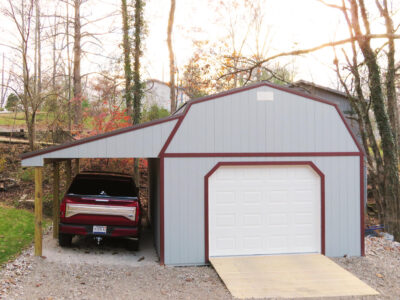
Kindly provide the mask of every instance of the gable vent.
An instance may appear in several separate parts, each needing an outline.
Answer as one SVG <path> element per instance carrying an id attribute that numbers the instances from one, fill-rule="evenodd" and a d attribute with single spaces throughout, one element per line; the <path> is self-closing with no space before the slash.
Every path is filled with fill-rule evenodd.
<path id="1" fill-rule="evenodd" d="M 261 92 L 257 92 L 257 101 L 273 101 L 274 97 L 274 93 L 269 91 L 268 92 L 262 91 L 263 92 L 259 91 Z"/>

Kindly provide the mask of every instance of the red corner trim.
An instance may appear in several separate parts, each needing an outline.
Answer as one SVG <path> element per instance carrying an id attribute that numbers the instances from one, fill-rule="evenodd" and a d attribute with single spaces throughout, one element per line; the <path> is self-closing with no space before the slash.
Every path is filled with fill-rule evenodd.
<path id="1" fill-rule="evenodd" d="M 160 264 L 163 265 L 165 264 L 165 242 L 164 235 L 165 231 L 164 226 L 164 158 L 160 158 Z"/>
<path id="2" fill-rule="evenodd" d="M 161 157 L 172 158 L 205 157 L 315 157 L 320 156 L 324 157 L 341 156 L 359 156 L 361 152 L 264 152 L 266 153 L 258 152 L 251 152 L 247 153 L 243 152 L 239 152 L 227 153 L 222 152 L 220 153 L 166 153 Z"/>
<path id="3" fill-rule="evenodd" d="M 360 156 L 360 222 L 361 250 L 361 256 L 365 256 L 365 235 L 365 220 L 364 211 L 365 205 L 364 201 L 365 197 L 365 186 L 364 179 L 365 181 L 364 174 L 364 157 L 361 153 Z"/>
<path id="4" fill-rule="evenodd" d="M 307 165 L 311 167 L 320 177 L 321 187 L 321 253 L 325 255 L 325 176 L 321 170 L 311 161 L 277 161 L 273 162 L 218 162 L 204 177 L 204 207 L 205 229 L 205 263 L 209 262 L 209 218 L 208 214 L 209 202 L 209 178 L 219 167 L 224 166 L 235 166 L 240 165 L 244 166 L 259 165 Z"/>
<path id="5" fill-rule="evenodd" d="M 358 150 L 363 153 L 363 149 L 353 133 L 350 128 L 338 106 L 334 103 L 328 101 L 321 98 L 310 95 L 290 88 L 277 85 L 265 82 L 255 84 L 251 85 L 234 89 L 220 93 L 212 95 L 189 101 L 186 108 L 182 113 L 178 115 L 179 119 L 177 123 L 167 139 L 159 154 L 159 158 L 160 157 L 165 154 L 168 147 L 191 107 L 192 105 L 222 97 L 257 88 L 264 86 L 279 90 L 305 98 L 322 103 L 333 106 L 336 110 L 345 126 L 345 127 L 351 136 Z"/>

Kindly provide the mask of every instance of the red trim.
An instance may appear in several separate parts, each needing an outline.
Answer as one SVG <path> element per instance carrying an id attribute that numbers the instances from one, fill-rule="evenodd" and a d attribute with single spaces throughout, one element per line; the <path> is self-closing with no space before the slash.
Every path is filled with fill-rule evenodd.
<path id="1" fill-rule="evenodd" d="M 171 121 L 179 118 L 179 115 L 173 115 L 175 116 L 170 116 L 166 118 L 156 120 L 120 129 L 109 132 L 78 140 L 59 145 L 54 146 L 39 150 L 34 151 L 27 153 L 21 154 L 21 159 L 25 159 L 55 151 L 64 149 L 90 142 L 102 139 L 129 132 L 148 127 L 162 123 Z"/>
<path id="2" fill-rule="evenodd" d="M 183 121 L 183 120 L 187 113 L 188 108 L 187 107 L 183 113 L 179 115 L 179 118 L 173 129 L 169 135 L 161 150 L 158 156 L 160 157 L 164 154 L 166 150 L 176 133 L 180 126 Z"/>
<path id="3" fill-rule="evenodd" d="M 364 174 L 364 157 L 361 153 L 360 156 L 360 221 L 361 249 L 361 256 L 365 256 L 365 241 L 364 237 L 365 231 L 365 226 L 364 221 L 365 223 L 364 209 L 365 205 L 364 201 L 365 196 L 364 191 L 365 193 Z"/>
<path id="4" fill-rule="evenodd" d="M 358 152 L 269 152 L 263 153 L 259 152 L 247 153 L 232 152 L 234 153 L 164 153 L 163 157 L 177 158 L 192 157 L 308 157 L 313 156 L 311 157 L 325 156 L 323 157 L 330 156 L 358 156 L 361 154 Z"/>
<path id="5" fill-rule="evenodd" d="M 234 89 L 220 93 L 189 101 L 186 108 L 182 113 L 176 116 L 179 116 L 179 120 L 170 134 L 160 152 L 159 157 L 163 156 L 165 153 L 172 140 L 187 114 L 193 104 L 195 104 L 230 95 L 264 86 L 283 91 L 292 94 L 300 96 L 308 99 L 326 104 L 335 107 L 347 130 L 350 134 L 359 152 L 363 152 L 363 149 L 355 137 L 338 106 L 334 103 L 328 101 L 321 98 L 310 95 L 290 88 L 277 85 L 265 82 L 261 82 L 253 85 L 242 87 Z"/>
<path id="6" fill-rule="evenodd" d="M 321 180 L 321 245 L 321 253 L 325 255 L 325 176 L 322 172 L 313 162 L 309 161 L 275 161 L 273 162 L 219 162 L 205 175 L 204 180 L 204 202 L 205 234 L 205 262 L 207 263 L 209 260 L 209 234 L 208 236 L 209 228 L 208 206 L 209 196 L 208 194 L 209 190 L 209 183 L 208 185 L 209 178 L 219 167 L 224 166 L 235 166 L 239 165 L 241 166 L 264 165 L 308 165 L 320 176 Z"/>
<path id="7" fill-rule="evenodd" d="M 337 105 L 335 103 L 335 107 L 345 126 L 347 130 L 350 134 L 358 149 L 360 153 L 364 153 L 364 151 L 362 147 L 359 143 L 349 125 L 347 121 L 346 121 L 344 116 Z"/>
<path id="8" fill-rule="evenodd" d="M 160 158 L 160 264 L 163 265 L 165 264 L 165 255 L 164 234 L 164 183 L 164 157 Z"/>

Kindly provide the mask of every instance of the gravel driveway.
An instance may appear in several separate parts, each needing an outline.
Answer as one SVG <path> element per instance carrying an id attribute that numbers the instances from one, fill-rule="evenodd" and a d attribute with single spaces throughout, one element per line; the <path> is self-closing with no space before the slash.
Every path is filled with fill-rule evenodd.
<path id="1" fill-rule="evenodd" d="M 61 249 L 49 234 L 45 234 L 44 239 L 44 248 L 43 257 L 34 257 L 32 248 L 25 251 L 13 262 L 9 263 L 0 273 L 0 299 L 163 299 L 232 299 L 229 293 L 212 267 L 163 267 L 158 265 L 158 259 L 152 246 L 151 238 L 145 238 L 139 252 L 133 253 L 126 251 L 122 242 L 108 242 L 98 247 L 95 242 L 89 239 L 82 239 L 74 240 L 75 247 L 68 249 Z M 337 258 L 333 260 L 356 275 L 381 293 L 380 297 L 368 297 L 368 299 L 400 299 L 400 247 L 392 242 L 379 238 L 366 238 L 367 257 L 363 258 Z"/>

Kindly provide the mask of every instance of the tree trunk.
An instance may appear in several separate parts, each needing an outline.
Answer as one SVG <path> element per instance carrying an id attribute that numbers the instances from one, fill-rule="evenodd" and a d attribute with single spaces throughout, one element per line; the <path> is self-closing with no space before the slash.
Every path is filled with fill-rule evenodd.
<path id="1" fill-rule="evenodd" d="M 5 64 L 4 66 L 5 59 L 5 55 L 3 52 L 2 57 L 2 74 L 1 87 L 1 91 L 0 108 L 4 107 L 3 106 L 5 101 L 5 93 L 4 76 L 4 70 Z"/>
<path id="2" fill-rule="evenodd" d="M 389 118 L 393 132 L 393 136 L 397 145 L 397 149 L 400 150 L 400 140 L 399 136 L 400 132 L 399 116 L 399 112 L 397 104 L 396 85 L 396 80 L 395 53 L 395 44 L 393 38 L 389 37 L 388 40 L 388 50 L 387 57 L 388 61 L 387 66 L 386 81 L 386 85 L 387 101 Z M 375 1 L 381 13 L 385 20 L 386 30 L 387 34 L 392 36 L 395 32 L 392 18 L 390 16 L 388 8 L 387 0 L 383 0 L 383 8 L 380 4 L 378 0 Z"/>
<path id="3" fill-rule="evenodd" d="M 82 116 L 81 115 L 82 90 L 81 75 L 81 69 L 80 71 L 81 65 L 81 35 L 80 10 L 81 0 L 74 0 L 74 9 L 75 13 L 74 18 L 74 58 L 73 81 L 73 98 L 74 126 L 80 125 Z"/>
<path id="4" fill-rule="evenodd" d="M 384 175 L 385 189 L 384 196 L 386 204 L 385 211 L 385 230 L 393 234 L 396 240 L 400 240 L 400 225 L 398 221 L 398 203 L 400 200 L 400 189 L 398 169 L 398 158 L 397 145 L 394 138 L 393 133 L 386 108 L 382 90 L 380 70 L 375 53 L 370 45 L 370 39 L 363 36 L 359 23 L 358 14 L 358 6 L 355 0 L 351 0 L 351 12 L 354 30 L 357 42 L 363 54 L 368 71 L 369 87 L 372 106 L 381 138 L 381 142 L 385 172 Z M 366 28 L 367 33 L 369 33 L 369 24 L 363 0 L 359 0 L 359 7 L 361 11 L 362 18 Z"/>
<path id="5" fill-rule="evenodd" d="M 41 31 L 40 10 L 40 0 L 36 0 L 35 4 L 36 20 L 36 37 L 37 51 L 36 49 L 37 56 L 37 60 L 36 64 L 37 68 L 37 71 L 36 76 L 37 74 L 36 83 L 37 85 L 36 90 L 37 104 L 39 105 L 41 102 L 41 92 L 42 88 L 41 71 Z"/>
<path id="6" fill-rule="evenodd" d="M 130 57 L 131 53 L 131 46 L 129 36 L 130 25 L 129 22 L 129 17 L 126 0 L 122 0 L 121 10 L 122 10 L 123 35 L 123 39 L 124 61 L 125 83 L 125 99 L 126 103 L 127 113 L 133 120 L 132 97 L 132 91 L 131 84 L 132 78 L 131 61 Z"/>
<path id="7" fill-rule="evenodd" d="M 134 108 L 133 117 L 133 124 L 140 124 L 141 106 L 141 102 L 143 95 L 143 88 L 141 80 L 140 71 L 140 58 L 142 54 L 142 44 L 141 40 L 143 33 L 143 25 L 144 27 L 143 14 L 144 2 L 141 0 L 135 0 L 135 14 L 134 27 L 135 31 L 134 36 L 134 72 L 133 76 L 134 84 L 134 95 L 133 104 Z"/>
<path id="8" fill-rule="evenodd" d="M 174 19 L 174 15 L 176 2 L 175 0 L 171 0 L 171 4 L 170 9 L 168 22 L 167 37 L 167 41 L 169 52 L 170 74 L 170 110 L 171 114 L 175 112 L 177 108 L 176 98 L 175 91 L 175 65 L 173 48 L 172 43 L 172 35 Z"/>
<path id="9" fill-rule="evenodd" d="M 69 133 L 71 133 L 72 127 L 72 96 L 71 72 L 72 67 L 71 65 L 70 48 L 70 44 L 69 40 L 70 36 L 69 32 L 70 20 L 69 11 L 69 7 L 70 3 L 66 2 L 66 28 L 65 26 L 66 33 L 66 37 L 67 59 L 67 69 L 68 73 L 67 76 L 68 84 L 67 97 L 68 101 L 67 105 L 68 115 L 68 127 Z"/>

